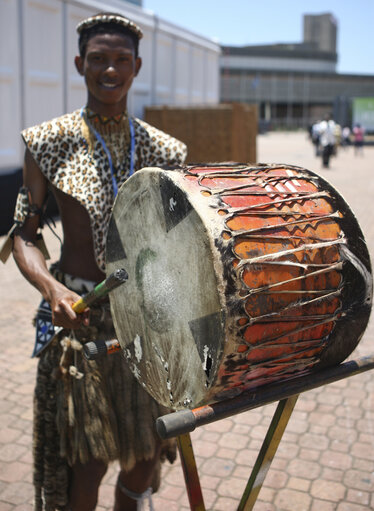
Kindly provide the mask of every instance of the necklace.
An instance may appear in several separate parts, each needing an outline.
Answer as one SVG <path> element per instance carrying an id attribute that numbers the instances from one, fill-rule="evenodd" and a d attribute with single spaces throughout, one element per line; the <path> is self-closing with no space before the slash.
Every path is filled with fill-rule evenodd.
<path id="1" fill-rule="evenodd" d="M 118 192 L 118 183 L 117 179 L 124 175 L 130 177 L 134 172 L 135 135 L 133 121 L 125 113 L 114 117 L 105 117 L 95 113 L 86 108 L 82 107 L 81 112 L 81 117 L 83 121 L 82 129 L 84 137 L 87 141 L 92 151 L 93 149 L 94 139 L 98 140 L 102 147 L 107 157 L 110 169 L 114 195 L 116 196 Z M 129 149 L 130 151 L 130 159 L 128 169 L 125 165 Z"/>

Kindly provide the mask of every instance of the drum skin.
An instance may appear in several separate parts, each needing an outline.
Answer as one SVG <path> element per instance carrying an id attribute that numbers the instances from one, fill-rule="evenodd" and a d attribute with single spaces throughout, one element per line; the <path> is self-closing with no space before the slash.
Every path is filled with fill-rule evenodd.
<path id="1" fill-rule="evenodd" d="M 285 380 L 342 362 L 356 347 L 367 325 L 372 303 L 372 279 L 369 254 L 358 223 L 345 201 L 333 187 L 319 176 L 303 168 L 280 164 L 259 164 L 255 166 L 226 163 L 167 168 L 146 168 L 134 174 L 121 188 L 114 205 L 107 240 L 107 274 L 123 266 L 129 274 L 128 282 L 111 293 L 111 306 L 116 332 L 123 351 L 136 378 L 158 402 L 172 409 L 190 408 L 231 397 L 245 390 L 254 389 L 273 382 Z"/>

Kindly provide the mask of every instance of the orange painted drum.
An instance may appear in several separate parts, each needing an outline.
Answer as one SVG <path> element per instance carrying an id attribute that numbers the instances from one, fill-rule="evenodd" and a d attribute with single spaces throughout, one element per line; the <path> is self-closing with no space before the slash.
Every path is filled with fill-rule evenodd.
<path id="1" fill-rule="evenodd" d="M 122 266 L 129 274 L 128 282 L 111 293 L 111 305 L 116 331 L 124 354 L 138 380 L 159 403 L 175 409 L 193 407 L 233 396 L 245 390 L 257 388 L 272 382 L 288 379 L 342 362 L 356 347 L 367 325 L 372 303 L 372 278 L 369 254 L 360 227 L 346 202 L 332 186 L 313 172 L 295 166 L 279 165 L 208 164 L 164 169 L 149 168 L 139 171 L 122 186 L 115 202 L 107 240 L 107 274 Z"/>

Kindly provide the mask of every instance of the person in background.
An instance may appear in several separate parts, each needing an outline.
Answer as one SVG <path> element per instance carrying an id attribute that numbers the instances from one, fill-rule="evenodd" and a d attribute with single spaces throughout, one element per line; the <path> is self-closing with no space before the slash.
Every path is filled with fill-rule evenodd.
<path id="1" fill-rule="evenodd" d="M 354 127 L 352 131 L 353 133 L 354 143 L 355 155 L 363 155 L 363 151 L 364 139 L 365 131 L 363 127 L 358 123 L 354 126 Z"/>
<path id="2" fill-rule="evenodd" d="M 335 127 L 334 131 L 335 141 L 332 154 L 335 156 L 338 154 L 338 149 L 341 144 L 342 136 L 342 130 L 340 124 L 339 125 L 336 121 L 335 123 Z"/>
<path id="3" fill-rule="evenodd" d="M 351 134 L 351 131 L 349 126 L 344 126 L 342 130 L 342 139 L 341 143 L 342 147 L 346 149 L 350 144 L 351 142 L 350 138 Z"/>
<path id="4" fill-rule="evenodd" d="M 313 143 L 315 147 L 315 156 L 319 157 L 320 155 L 320 135 L 319 128 L 320 122 L 319 120 L 314 123 L 313 124 L 311 130 L 311 138 Z"/>
<path id="5" fill-rule="evenodd" d="M 127 113 L 127 94 L 141 67 L 138 46 L 143 33 L 137 25 L 122 15 L 114 13 L 101 13 L 78 23 L 79 54 L 75 59 L 76 68 L 86 81 L 87 103 L 82 109 L 22 131 L 26 147 L 22 187 L 18 197 L 15 216 L 16 227 L 13 233 L 13 256 L 20 270 L 27 280 L 40 291 L 43 298 L 36 320 L 41 335 L 36 341 L 43 343 L 48 332 L 52 332 L 42 350 L 36 353 L 39 357 L 34 406 L 34 464 L 35 510 L 93 511 L 97 503 L 99 486 L 110 462 L 118 459 L 120 468 L 115 491 L 114 511 L 135 510 L 139 501 L 150 496 L 159 486 L 160 462 L 167 458 L 172 462 L 176 457 L 175 441 L 161 441 L 155 429 L 155 418 L 168 412 L 149 396 L 131 373 L 122 351 L 90 362 L 82 354 L 82 345 L 89 341 L 115 338 L 108 298 L 79 315 L 74 312 L 71 305 L 105 278 L 105 246 L 112 205 L 119 187 L 136 171 L 147 166 L 173 165 L 183 163 L 186 156 L 186 145 Z M 48 189 L 54 194 L 60 213 L 64 237 L 59 261 L 48 268 L 44 256 L 40 230 Z M 56 327 L 63 327 L 62 333 L 55 334 Z"/>
<path id="6" fill-rule="evenodd" d="M 331 155 L 334 153 L 334 148 L 336 143 L 336 139 L 335 135 L 336 131 L 336 124 L 333 120 L 330 114 L 327 114 L 324 119 L 319 125 L 320 142 L 321 148 L 322 160 L 322 164 L 324 168 L 329 168 L 330 160 Z"/>

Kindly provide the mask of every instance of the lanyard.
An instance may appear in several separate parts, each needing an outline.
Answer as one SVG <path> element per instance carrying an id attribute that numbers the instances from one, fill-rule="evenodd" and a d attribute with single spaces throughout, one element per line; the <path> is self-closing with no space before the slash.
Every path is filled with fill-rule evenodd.
<path id="1" fill-rule="evenodd" d="M 101 144 L 103 149 L 106 154 L 108 161 L 111 173 L 112 183 L 114 195 L 116 198 L 118 191 L 118 186 L 116 178 L 114 173 L 114 169 L 111 156 L 106 144 L 102 136 L 94 129 L 92 125 L 90 125 L 96 138 Z M 132 121 L 129 117 L 130 137 L 130 167 L 129 178 L 134 172 L 134 161 L 135 137 L 134 126 Z M 84 109 L 82 106 L 81 114 L 82 119 L 84 114 Z"/>

